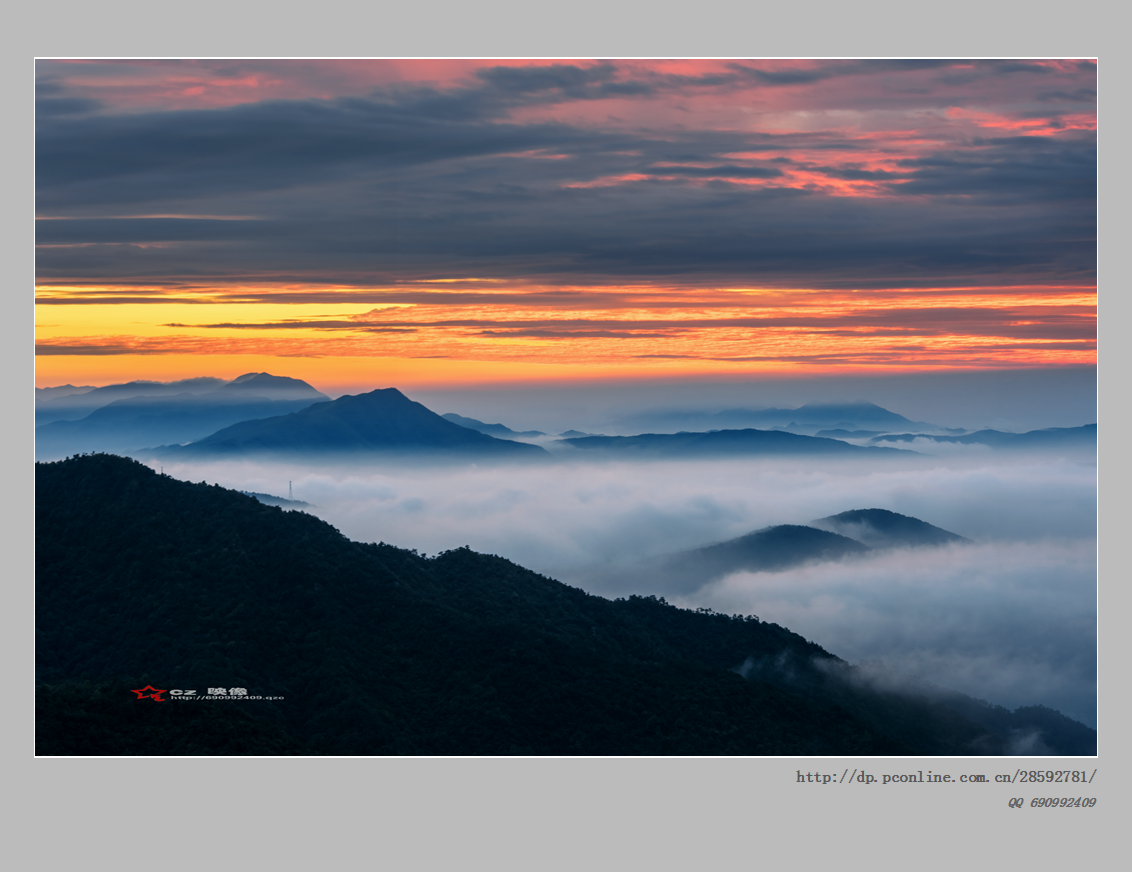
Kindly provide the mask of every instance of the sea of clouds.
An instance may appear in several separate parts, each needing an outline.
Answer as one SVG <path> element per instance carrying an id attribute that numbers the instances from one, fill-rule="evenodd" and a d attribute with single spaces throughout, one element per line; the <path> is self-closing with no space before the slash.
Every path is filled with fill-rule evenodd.
<path id="1" fill-rule="evenodd" d="M 559 461 L 520 467 L 347 466 L 313 463 L 302 466 L 243 461 L 164 465 L 165 472 L 179 478 L 286 497 L 290 481 L 294 496 L 352 540 L 385 542 L 430 554 L 467 545 L 603 596 L 663 592 L 650 585 L 649 560 L 783 523 L 801 523 L 855 508 L 881 508 L 910 515 L 973 540 L 971 545 L 877 553 L 859 560 L 811 565 L 780 573 L 741 573 L 704 585 L 694 580 L 668 599 L 679 605 L 748 614 L 788 627 L 851 663 L 880 660 L 888 668 L 1006 706 L 1045 704 L 1093 726 L 1096 722 L 1096 464 L 1081 458 L 1002 455 L 976 446 L 933 456 L 837 461 L 805 459 L 618 462 Z"/>

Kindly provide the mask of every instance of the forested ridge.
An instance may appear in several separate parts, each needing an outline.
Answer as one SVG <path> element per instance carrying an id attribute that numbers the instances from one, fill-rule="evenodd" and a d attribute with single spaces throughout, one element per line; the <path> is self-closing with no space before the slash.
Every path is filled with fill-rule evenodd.
<path id="1" fill-rule="evenodd" d="M 949 705 L 923 696 L 877 692 L 854 680 L 854 670 L 820 647 L 778 625 L 753 618 L 679 609 L 651 596 L 607 601 L 500 559 L 459 548 L 430 558 L 392 545 L 352 542 L 314 516 L 270 506 L 234 490 L 179 481 L 126 458 L 99 453 L 36 465 L 37 754 L 604 754 L 839 755 L 1000 753 L 1024 722 L 1014 713 L 954 694 Z M 129 692 L 149 685 L 158 688 L 240 687 L 278 700 L 155 702 Z M 1062 753 L 1088 753 L 1096 732 L 1043 708 L 1046 734 L 1059 737 Z"/>

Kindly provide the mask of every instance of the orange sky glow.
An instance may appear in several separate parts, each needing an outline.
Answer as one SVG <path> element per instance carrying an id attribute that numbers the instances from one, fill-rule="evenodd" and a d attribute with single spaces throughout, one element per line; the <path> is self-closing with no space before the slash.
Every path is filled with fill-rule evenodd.
<path id="1" fill-rule="evenodd" d="M 245 288 L 213 293 L 139 294 L 139 288 L 41 287 L 37 327 L 38 385 L 55 384 L 77 366 L 104 382 L 141 377 L 165 380 L 203 374 L 236 375 L 256 367 L 313 373 L 336 384 L 366 383 L 383 375 L 422 386 L 486 379 L 511 381 L 727 374 L 892 371 L 947 368 L 1046 366 L 1095 363 L 1095 290 L 1087 287 L 936 288 L 860 293 L 804 290 L 588 288 L 568 300 L 560 290 L 418 291 L 415 302 L 404 302 L 406 289 Z M 309 296 L 328 297 L 327 301 L 307 302 Z"/>

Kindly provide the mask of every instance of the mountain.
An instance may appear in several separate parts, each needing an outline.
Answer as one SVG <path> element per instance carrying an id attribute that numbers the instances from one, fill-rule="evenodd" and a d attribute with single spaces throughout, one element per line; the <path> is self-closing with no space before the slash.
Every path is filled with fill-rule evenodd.
<path id="1" fill-rule="evenodd" d="M 297 412 L 283 416 L 242 422 L 222 429 L 203 439 L 185 446 L 168 446 L 148 452 L 157 456 L 183 459 L 207 457 L 233 457 L 257 454 L 296 455 L 335 454 L 339 455 L 372 454 L 376 452 L 426 453 L 434 457 L 532 458 L 547 457 L 546 452 L 534 445 L 497 439 L 448 421 L 418 403 L 411 401 L 394 387 L 311 405 Z"/>
<path id="2" fill-rule="evenodd" d="M 918 433 L 892 433 L 878 436 L 870 439 L 871 444 L 890 443 L 908 443 L 921 439 L 942 443 L 965 444 L 981 444 L 998 447 L 1014 438 L 1017 434 L 987 429 L 963 435 L 953 436 L 948 436 Z"/>
<path id="3" fill-rule="evenodd" d="M 301 410 L 318 399 L 327 400 L 326 396 L 315 391 L 316 399 L 270 399 L 241 391 L 228 392 L 228 385 L 219 390 L 200 395 L 184 393 L 170 397 L 134 397 L 113 402 L 76 421 L 56 421 L 36 427 L 36 459 L 49 460 L 86 452 L 128 453 L 146 445 L 177 444 L 201 439 L 220 429 L 242 421 L 280 416 Z"/>
<path id="4" fill-rule="evenodd" d="M 1047 428 L 1018 434 L 1001 446 L 1010 449 L 1025 449 L 1096 448 L 1097 440 L 1097 423 L 1073 428 Z"/>
<path id="5" fill-rule="evenodd" d="M 880 432 L 888 432 L 916 427 L 929 430 L 940 429 L 930 424 L 913 422 L 905 417 L 869 402 L 860 401 L 844 403 L 808 403 L 794 409 L 775 408 L 759 409 L 729 409 L 714 413 L 696 412 L 650 412 L 630 417 L 619 423 L 622 430 L 649 428 L 664 431 L 686 430 L 761 429 L 778 428 L 807 431 L 808 436 L 820 430 L 838 429 L 851 430 L 871 429 Z"/>
<path id="6" fill-rule="evenodd" d="M 670 457 L 674 458 L 737 455 L 775 455 L 808 454 L 858 456 L 877 453 L 876 447 L 857 446 L 837 440 L 800 435 L 781 431 L 747 429 L 673 434 L 645 434 L 634 436 L 589 436 L 557 440 L 548 447 L 577 449 L 594 454 L 612 454 L 645 457 Z M 893 449 L 884 449 L 895 455 Z"/>
<path id="7" fill-rule="evenodd" d="M 672 580 L 684 580 L 684 590 L 698 588 L 711 581 L 739 571 L 762 572 L 782 571 L 812 562 L 836 560 L 869 552 L 869 547 L 844 535 L 807 526 L 793 525 L 778 525 L 759 530 L 732 540 L 680 553 L 664 560 L 660 568 L 662 573 Z"/>
<path id="8" fill-rule="evenodd" d="M 453 413 L 447 413 L 441 416 L 446 420 L 464 427 L 471 429 L 499 438 L 526 437 L 536 437 L 548 435 L 540 431 L 515 431 L 499 423 L 493 424 L 485 423 L 476 419 L 466 417 Z"/>
<path id="9" fill-rule="evenodd" d="M 248 373 L 234 379 L 221 387 L 215 392 L 215 396 L 228 398 L 247 397 L 259 397 L 277 401 L 292 401 L 305 400 L 309 402 L 326 401 L 331 399 L 302 380 L 288 377 L 276 376 L 266 373 Z"/>
<path id="10" fill-rule="evenodd" d="M 89 391 L 94 390 L 97 386 L 74 386 L 66 383 L 66 385 L 41 388 L 35 388 L 35 399 L 37 403 L 50 399 L 54 399 L 62 397 L 85 393 Z"/>
<path id="11" fill-rule="evenodd" d="M 651 596 L 609 601 L 464 547 L 430 558 L 389 545 L 352 542 L 317 517 L 272 507 L 232 490 L 175 480 L 122 457 L 89 455 L 36 466 L 37 754 L 44 755 L 308 754 L 313 755 L 820 755 L 999 754 L 1009 747 L 1010 731 L 1046 723 L 1051 753 L 1095 753 L 1096 732 L 1047 710 L 1007 712 L 958 694 L 948 701 L 878 689 L 857 678 L 857 669 L 783 627 L 755 618 L 679 609 Z M 198 691 L 192 706 L 169 689 Z M 156 690 L 166 702 L 139 696 Z"/>
<path id="12" fill-rule="evenodd" d="M 643 567 L 658 591 L 687 595 L 714 581 L 736 572 L 778 572 L 813 563 L 839 560 L 886 548 L 933 546 L 971 541 L 918 519 L 881 509 L 864 509 L 848 511 L 803 525 L 778 525 L 765 528 L 731 540 L 681 552 L 650 561 Z"/>
<path id="13" fill-rule="evenodd" d="M 855 425 L 858 429 L 863 426 L 878 427 L 889 429 L 911 423 L 906 417 L 890 411 L 872 403 L 862 401 L 851 403 L 809 403 L 793 410 L 773 410 L 801 425 L 813 426 L 830 422 L 837 422 L 835 426 Z"/>
<path id="14" fill-rule="evenodd" d="M 100 408 L 118 400 L 140 397 L 168 397 L 186 393 L 197 394 L 209 392 L 227 384 L 222 378 L 200 377 L 164 383 L 160 382 L 141 380 L 95 388 L 79 393 L 43 398 L 38 393 L 36 399 L 36 426 L 59 420 L 77 420 Z"/>
<path id="15" fill-rule="evenodd" d="M 1014 450 L 1028 450 L 1076 448 L 1096 448 L 1097 423 L 1073 428 L 1049 428 L 1021 433 L 1012 433 L 988 429 L 958 436 L 931 435 L 919 433 L 890 434 L 876 437 L 869 441 L 874 444 L 885 442 L 912 442 L 917 439 L 924 439 L 941 443 L 970 444 L 983 444 L 997 449 Z"/>
<path id="16" fill-rule="evenodd" d="M 36 425 L 40 426 L 60 420 L 76 421 L 99 409 L 119 401 L 143 398 L 184 398 L 188 396 L 206 396 L 216 405 L 230 403 L 242 397 L 246 401 L 292 402 L 305 399 L 308 403 L 330 399 L 302 380 L 261 373 L 247 373 L 229 381 L 208 376 L 169 382 L 139 380 L 126 383 L 60 393 L 64 388 L 36 389 Z M 56 392 L 49 395 L 40 391 Z"/>
<path id="17" fill-rule="evenodd" d="M 811 522 L 810 526 L 851 538 L 873 549 L 945 545 L 971 541 L 966 538 L 934 526 L 918 519 L 882 509 L 874 508 L 848 511 Z"/>
<path id="18" fill-rule="evenodd" d="M 841 439 L 862 439 L 881 435 L 879 431 L 861 430 L 830 429 L 832 430 L 820 430 L 814 435 L 818 437 Z"/>

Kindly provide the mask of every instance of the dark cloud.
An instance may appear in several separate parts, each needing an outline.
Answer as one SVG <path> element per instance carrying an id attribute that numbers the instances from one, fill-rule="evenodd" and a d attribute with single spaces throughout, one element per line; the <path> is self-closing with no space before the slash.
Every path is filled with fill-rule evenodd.
<path id="1" fill-rule="evenodd" d="M 482 68 L 471 82 L 448 89 L 390 86 L 365 98 L 273 101 L 206 110 L 93 114 L 50 79 L 39 85 L 48 112 L 37 123 L 37 207 L 42 215 L 66 218 L 39 223 L 38 269 L 44 280 L 264 280 L 373 284 L 421 277 L 524 277 L 582 284 L 654 278 L 823 286 L 884 286 L 957 281 L 1091 280 L 1095 264 L 1095 140 L 1082 131 L 975 139 L 898 162 L 896 171 L 862 165 L 860 151 L 871 144 L 835 131 L 771 134 L 730 129 L 621 130 L 592 124 L 513 120 L 515 108 L 628 96 L 647 100 L 695 89 L 787 85 L 866 74 L 935 75 L 964 66 L 963 75 L 990 77 L 1038 73 L 1047 67 L 1022 62 L 838 61 L 780 71 L 742 62 L 698 78 L 614 63 Z M 785 175 L 792 166 L 843 181 L 873 182 L 883 196 L 854 197 L 791 186 Z M 796 155 L 802 150 L 830 155 L 813 167 Z M 197 218 L 137 218 L 141 214 L 212 216 Z M 735 154 L 758 154 L 758 163 L 735 160 Z M 227 215 L 263 220 L 216 220 Z"/>
<path id="2" fill-rule="evenodd" d="M 635 339 L 658 338 L 668 338 L 671 333 L 657 333 L 635 332 L 631 330 L 588 330 L 520 329 L 518 330 L 489 330 L 481 331 L 474 335 L 510 338 L 562 339 L 597 338 L 626 338 Z"/>
<path id="3" fill-rule="evenodd" d="M 37 98 L 35 108 L 37 118 L 84 114 L 97 111 L 105 105 L 101 101 L 89 98 L 69 97 L 62 97 L 58 98 L 49 97 L 45 98 Z"/>
<path id="4" fill-rule="evenodd" d="M 651 167 L 649 171 L 658 176 L 680 176 L 714 178 L 779 178 L 783 176 L 782 172 L 775 168 L 728 165 L 718 165 L 705 167 L 687 166 L 659 166 Z"/>
<path id="5" fill-rule="evenodd" d="M 205 329 L 316 329 L 364 332 L 398 332 L 429 328 L 473 328 L 482 336 L 545 338 L 660 338 L 695 330 L 737 328 L 751 331 L 800 327 L 816 334 L 867 337 L 899 337 L 961 335 L 1017 339 L 1092 342 L 1096 340 L 1096 325 L 1089 312 L 1041 312 L 1040 320 L 1028 321 L 1026 314 L 995 308 L 940 308 L 930 308 L 861 310 L 833 316 L 799 314 L 791 317 L 683 318 L 677 321 L 626 319 L 439 319 L 404 321 L 398 319 L 399 310 L 346 320 L 311 319 L 248 323 L 168 324 L 163 326 Z M 1049 343 L 1032 347 L 1051 347 Z"/>
<path id="6" fill-rule="evenodd" d="M 809 84 L 829 79 L 851 76 L 899 72 L 910 72 L 951 66 L 956 62 L 943 60 L 908 60 L 876 61 L 865 60 L 824 63 L 807 69 L 790 69 L 768 70 L 745 64 L 728 65 L 739 74 L 763 85 L 778 86 L 787 86 Z"/>
<path id="7" fill-rule="evenodd" d="M 1095 200 L 1097 177 L 1095 140 L 1090 136 L 1052 137 L 1024 136 L 975 139 L 972 148 L 959 153 L 938 153 L 926 157 L 901 160 L 898 164 L 910 170 L 910 178 L 892 185 L 892 190 L 909 195 L 956 196 L 978 196 L 996 204 L 1006 198 L 1045 203 L 1068 200 L 1090 203 Z"/>
<path id="8" fill-rule="evenodd" d="M 81 218 L 38 221 L 36 228 L 36 244 L 146 243 L 151 242 L 218 240 L 255 237 L 255 230 L 237 231 L 230 220 L 165 218 Z M 269 228 L 259 231 L 263 236 L 272 236 Z"/>
<path id="9" fill-rule="evenodd" d="M 1069 102 L 1077 102 L 1091 104 L 1096 104 L 1097 90 L 1090 88 L 1080 88 L 1071 92 L 1063 91 L 1052 91 L 1040 92 L 1035 96 L 1039 101 L 1048 102 L 1062 101 Z"/>
<path id="10" fill-rule="evenodd" d="M 197 297 L 177 297 L 141 294 L 134 296 L 112 295 L 101 296 L 93 295 L 80 295 L 67 294 L 54 297 L 46 295 L 40 295 L 36 297 L 36 305 L 99 305 L 132 304 L 155 304 L 170 303 L 183 304 L 206 305 L 213 301 Z"/>
<path id="11" fill-rule="evenodd" d="M 882 170 L 867 170 L 851 166 L 845 167 L 811 166 L 806 169 L 834 178 L 851 181 L 886 181 L 894 179 L 907 178 L 909 174 L 896 173 Z"/>
<path id="12" fill-rule="evenodd" d="M 90 356 L 150 354 L 166 354 L 175 352 L 162 348 L 151 348 L 139 347 L 123 344 L 114 344 L 110 343 L 97 345 L 85 344 L 63 345 L 44 343 L 36 343 L 35 348 L 35 356 L 71 355 Z"/>
<path id="13" fill-rule="evenodd" d="M 653 94 L 656 88 L 643 81 L 619 81 L 612 79 L 617 69 L 613 64 L 602 64 L 585 67 L 570 65 L 555 64 L 548 66 L 524 67 L 500 66 L 479 70 L 476 76 L 499 92 L 524 95 L 556 92 L 561 98 L 573 100 L 607 99 L 611 97 L 640 96 Z"/>
<path id="14" fill-rule="evenodd" d="M 229 322 L 201 325 L 191 325 L 173 322 L 161 325 L 172 328 L 181 328 L 248 329 L 340 329 L 344 328 L 367 333 L 417 333 L 419 328 L 411 327 L 375 326 L 354 321 L 295 321 L 253 323 L 243 323 Z"/>

